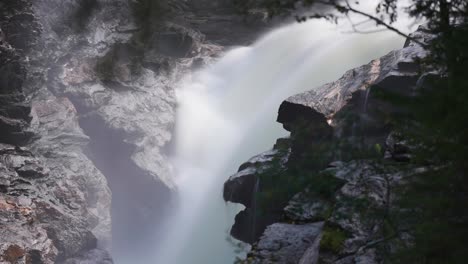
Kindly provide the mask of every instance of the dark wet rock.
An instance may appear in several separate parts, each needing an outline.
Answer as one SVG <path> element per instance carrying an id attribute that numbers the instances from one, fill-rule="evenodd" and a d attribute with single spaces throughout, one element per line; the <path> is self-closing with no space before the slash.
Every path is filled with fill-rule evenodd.
<path id="1" fill-rule="evenodd" d="M 252 196 L 255 191 L 255 187 L 259 173 L 261 173 L 272 166 L 271 163 L 276 156 L 277 158 L 278 150 L 271 150 L 251 158 L 251 159 L 246 162 L 239 167 L 239 171 L 235 174 L 229 177 L 224 186 L 223 194 L 225 201 L 228 201 L 236 203 L 240 203 L 247 207 L 252 207 Z"/>
<path id="2" fill-rule="evenodd" d="M 257 182 L 257 178 L 255 174 L 256 169 L 252 168 L 248 168 L 241 171 L 230 177 L 230 179 L 225 183 L 223 195 L 225 200 L 237 203 L 240 203 L 246 206 L 251 206 L 252 198 L 252 194 L 254 191 L 255 183 Z M 241 193 L 236 190 L 246 190 Z"/>
<path id="3" fill-rule="evenodd" d="M 277 121 L 283 124 L 284 128 L 289 131 L 290 131 L 294 128 L 290 127 L 297 121 L 302 121 L 310 123 L 327 124 L 327 120 L 322 114 L 307 106 L 296 102 L 287 100 L 282 103 L 279 108 Z"/>
<path id="4" fill-rule="evenodd" d="M 254 157 L 239 167 L 239 172 L 231 176 L 224 186 L 223 196 L 226 201 L 241 203 L 247 207 L 236 216 L 236 220 L 230 232 L 233 237 L 242 241 L 250 243 L 254 242 L 261 234 L 264 228 L 269 224 L 273 223 L 277 218 L 277 216 L 264 215 L 262 218 L 257 218 L 256 197 L 259 190 L 260 180 L 260 174 L 273 166 L 273 160 L 278 157 L 278 150 L 271 150 Z M 283 163 L 288 160 L 286 156 L 283 161 Z"/>
<path id="5" fill-rule="evenodd" d="M 236 203 L 240 203 L 247 207 L 251 207 L 252 198 L 251 194 L 254 193 L 259 174 L 264 172 L 274 166 L 284 166 L 287 162 L 289 158 L 290 146 L 290 138 L 278 138 L 272 150 L 267 151 L 251 158 L 240 166 L 237 173 L 229 177 L 229 179 L 225 182 L 223 192 L 224 200 Z M 243 192 L 243 190 L 247 190 L 247 192 Z"/>
<path id="6" fill-rule="evenodd" d="M 279 204 L 265 211 L 259 216 L 256 199 L 262 188 L 262 182 L 261 175 L 266 173 L 274 167 L 281 167 L 285 165 L 289 157 L 287 148 L 289 144 L 284 142 L 287 139 L 280 139 L 274 149 L 263 153 L 252 158 L 240 166 L 239 171 L 233 175 L 224 183 L 223 198 L 227 201 L 243 204 L 246 208 L 237 215 L 235 223 L 231 229 L 231 235 L 237 239 L 248 243 L 252 243 L 259 238 L 266 226 L 279 220 L 282 216 L 280 212 Z"/>
<path id="7" fill-rule="evenodd" d="M 260 228 L 259 228 L 259 222 L 256 218 L 256 212 L 254 208 L 248 207 L 243 210 L 236 215 L 234 221 L 235 219 L 235 224 L 231 228 L 230 235 L 238 240 L 242 241 L 246 243 L 254 243 L 261 235 L 264 228 L 269 224 L 276 222 L 277 221 L 271 221 L 265 225 Z"/>

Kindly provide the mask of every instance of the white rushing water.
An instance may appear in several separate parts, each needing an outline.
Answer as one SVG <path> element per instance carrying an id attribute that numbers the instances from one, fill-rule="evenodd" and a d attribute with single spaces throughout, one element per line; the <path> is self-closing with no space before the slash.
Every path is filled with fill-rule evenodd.
<path id="1" fill-rule="evenodd" d="M 238 166 L 252 156 L 271 148 L 276 138 L 286 135 L 280 124 L 275 123 L 277 110 L 282 100 L 290 95 L 313 88 L 338 78 L 347 70 L 365 63 L 403 45 L 404 39 L 391 32 L 384 32 L 373 34 L 356 34 L 342 33 L 350 28 L 338 27 L 326 22 L 314 20 L 306 23 L 293 23 L 274 30 L 257 41 L 253 46 L 233 49 L 217 62 L 195 74 L 177 92 L 179 106 L 177 115 L 176 146 L 173 163 L 177 176 L 179 203 L 164 229 L 165 234 L 158 238 L 160 245 L 155 249 L 153 263 L 160 264 L 216 264 L 233 263 L 236 253 L 235 248 L 229 238 L 229 230 L 240 207 L 226 203 L 222 200 L 222 189 L 224 181 L 237 170 Z"/>

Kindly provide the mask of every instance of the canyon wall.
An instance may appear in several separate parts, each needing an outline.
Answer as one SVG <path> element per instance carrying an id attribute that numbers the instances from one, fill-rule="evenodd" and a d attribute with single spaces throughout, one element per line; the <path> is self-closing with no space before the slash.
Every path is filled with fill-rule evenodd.
<path id="1" fill-rule="evenodd" d="M 260 15 L 238 16 L 228 1 L 192 1 L 188 3 L 179 1 L 81 0 L 7 0 L 0 3 L 0 169 L 0 263 L 113 263 L 108 251 L 118 254 L 138 254 L 138 248 L 144 246 L 169 209 L 175 187 L 168 158 L 175 121 L 175 89 L 179 80 L 219 56 L 227 47 L 249 43 L 265 26 Z"/>

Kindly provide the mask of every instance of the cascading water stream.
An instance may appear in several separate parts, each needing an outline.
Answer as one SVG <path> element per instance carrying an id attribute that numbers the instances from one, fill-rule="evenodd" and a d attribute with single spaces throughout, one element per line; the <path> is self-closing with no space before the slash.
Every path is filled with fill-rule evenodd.
<path id="1" fill-rule="evenodd" d="M 257 177 L 254 188 L 252 194 L 252 215 L 251 228 L 252 226 L 251 235 L 251 240 L 254 241 L 256 232 L 256 225 L 257 207 L 257 201 L 256 197 L 258 193 L 259 189 L 260 181 L 260 177 Z"/>
<path id="2" fill-rule="evenodd" d="M 227 177 L 235 172 L 238 166 L 253 155 L 269 149 L 276 138 L 286 135 L 279 124 L 275 123 L 277 110 L 282 100 L 292 94 L 311 89 L 324 83 L 338 78 L 347 70 L 365 63 L 403 45 L 404 39 L 391 32 L 384 32 L 373 34 L 357 34 L 341 33 L 347 29 L 340 28 L 323 21 L 310 21 L 302 24 L 294 23 L 277 29 L 263 37 L 251 47 L 244 47 L 231 50 L 217 62 L 184 81 L 177 94 L 179 104 L 175 139 L 176 147 L 173 162 L 177 179 L 179 197 L 177 206 L 164 227 L 165 234 L 157 238 L 159 242 L 152 260 L 142 263 L 173 264 L 214 264 L 233 263 L 236 256 L 235 248 L 228 238 L 228 231 L 240 206 L 225 203 L 222 199 L 222 186 Z"/>

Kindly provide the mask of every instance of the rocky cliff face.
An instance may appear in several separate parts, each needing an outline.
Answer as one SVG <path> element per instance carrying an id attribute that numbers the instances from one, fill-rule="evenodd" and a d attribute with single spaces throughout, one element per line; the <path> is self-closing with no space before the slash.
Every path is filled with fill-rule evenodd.
<path id="1" fill-rule="evenodd" d="M 404 227 L 395 230 L 389 223 L 389 212 L 395 208 L 396 188 L 404 183 L 406 176 L 424 171 L 424 168 L 408 168 L 408 162 L 411 158 L 411 148 L 401 135 L 393 130 L 388 117 L 401 114 L 408 110 L 384 100 L 383 95 L 391 95 L 409 98 L 416 95 L 427 74 L 421 74 L 418 59 L 426 57 L 426 50 L 412 41 L 407 41 L 403 49 L 394 51 L 381 58 L 347 72 L 339 80 L 286 99 L 279 108 L 278 120 L 291 134 L 289 138 L 278 140 L 273 150 L 253 158 L 241 166 L 238 173 L 230 177 L 224 188 L 224 200 L 245 204 L 246 209 L 237 215 L 231 234 L 239 239 L 252 244 L 252 249 L 244 263 L 382 263 L 382 257 L 412 242 Z M 411 36 L 422 41 L 429 41 L 430 36 L 421 28 Z"/>
<path id="2" fill-rule="evenodd" d="M 79 126 L 77 113 L 72 103 L 66 98 L 60 98 L 45 92 L 42 97 L 32 101 L 26 97 L 28 88 L 33 84 L 28 70 L 33 62 L 25 55 L 39 44 L 40 26 L 34 19 L 31 5 L 21 1 L 12 1 L 3 4 L 1 18 L 1 43 L 0 54 L 2 65 L 0 72 L 2 105 L 0 114 L 1 124 L 0 154 L 1 182 L 0 202 L 1 226 L 0 260 L 4 263 L 53 263 L 63 261 L 72 262 L 83 257 L 83 253 L 89 251 L 99 263 L 106 263 L 110 261 L 106 252 L 98 249 L 98 244 L 107 244 L 110 237 L 110 192 L 105 179 L 83 152 L 82 147 L 86 145 L 89 139 Z M 25 34 L 19 34 L 23 29 Z"/>
<path id="3" fill-rule="evenodd" d="M 219 55 L 225 46 L 243 44 L 263 27 L 261 18 L 237 16 L 228 1 L 192 1 L 188 3 L 178 1 L 78 0 L 7 0 L 0 3 L 0 242 L 0 263 L 112 263 L 107 251 L 111 246 L 124 254 L 140 246 L 136 241 L 143 241 L 148 229 L 154 227 L 163 217 L 174 187 L 167 157 L 175 120 L 175 88 L 179 79 Z M 220 32 L 220 22 L 234 34 Z"/>

